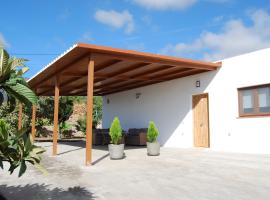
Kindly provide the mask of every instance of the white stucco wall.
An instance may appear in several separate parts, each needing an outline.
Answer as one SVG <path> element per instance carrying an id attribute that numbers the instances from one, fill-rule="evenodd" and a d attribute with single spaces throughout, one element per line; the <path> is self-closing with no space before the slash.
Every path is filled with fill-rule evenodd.
<path id="1" fill-rule="evenodd" d="M 147 127 L 150 120 L 155 122 L 160 132 L 159 141 L 163 146 L 170 147 L 193 147 L 192 106 L 192 94 L 209 93 L 209 109 L 210 131 L 210 148 L 215 150 L 239 152 L 254 153 L 270 153 L 270 117 L 244 118 L 238 118 L 238 99 L 237 88 L 242 87 L 270 83 L 270 49 L 267 49 L 223 60 L 223 67 L 217 71 L 205 73 L 140 88 L 110 95 L 104 97 L 103 118 L 103 127 L 108 128 L 114 116 L 118 116 L 124 129 Z M 195 87 L 196 80 L 201 80 L 201 85 L 200 89 Z M 141 93 L 140 99 L 136 99 L 136 93 Z M 110 104 L 106 103 L 109 98 Z"/>

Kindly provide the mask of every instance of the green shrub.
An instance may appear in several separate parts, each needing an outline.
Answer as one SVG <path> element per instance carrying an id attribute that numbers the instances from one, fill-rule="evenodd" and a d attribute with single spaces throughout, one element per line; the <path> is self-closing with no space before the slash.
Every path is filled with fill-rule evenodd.
<path id="1" fill-rule="evenodd" d="M 12 132 L 16 131 L 18 128 L 18 103 L 17 106 L 15 101 L 15 105 L 12 105 L 13 108 L 10 107 L 12 106 L 6 103 L 5 103 L 0 106 L 0 119 L 3 119 L 9 126 L 9 131 Z M 31 110 L 28 106 L 24 105 L 23 107 L 23 111 L 22 122 L 23 127 L 29 127 L 29 125 L 31 121 Z"/>
<path id="2" fill-rule="evenodd" d="M 12 175 L 15 169 L 19 167 L 19 177 L 23 175 L 27 168 L 26 163 L 30 163 L 36 167 L 44 172 L 46 171 L 41 167 L 40 163 L 41 159 L 40 154 L 46 151 L 44 149 L 34 145 L 31 139 L 31 135 L 27 129 L 22 129 L 19 131 L 13 132 L 11 133 L 8 131 L 9 127 L 4 120 L 0 119 L 0 166 L 3 170 L 4 167 L 3 162 L 8 162 L 10 166 L 9 167 L 9 171 Z"/>
<path id="3" fill-rule="evenodd" d="M 118 117 L 115 117 L 111 125 L 110 130 L 110 134 L 109 132 L 111 139 L 111 143 L 114 144 L 119 144 L 122 138 L 122 130 L 120 122 Z"/>
<path id="4" fill-rule="evenodd" d="M 15 106 L 13 109 L 10 109 L 9 105 L 6 103 L 5 103 L 0 106 L 0 119 L 4 120 L 7 125 L 8 123 L 9 128 L 8 130 L 10 133 L 15 132 L 18 128 L 18 110 Z"/>
<path id="5" fill-rule="evenodd" d="M 86 116 L 82 116 L 84 117 L 80 117 L 77 121 L 76 128 L 78 131 L 82 131 L 85 135 L 86 131 Z"/>
<path id="6" fill-rule="evenodd" d="M 50 124 L 53 124 L 54 114 L 54 98 L 52 97 L 40 97 L 38 101 L 37 114 L 37 118 L 43 118 L 48 120 Z M 59 123 L 61 123 L 67 121 L 73 112 L 73 101 L 72 97 L 66 96 L 62 96 L 64 97 L 60 97 L 59 102 Z"/>
<path id="7" fill-rule="evenodd" d="M 151 143 L 157 142 L 157 138 L 159 134 L 159 132 L 153 121 L 150 121 L 149 124 L 147 134 L 147 141 Z"/>
<path id="8" fill-rule="evenodd" d="M 66 122 L 65 121 L 59 124 L 59 132 L 61 137 L 71 137 L 72 129 L 71 131 L 72 126 Z"/>
<path id="9" fill-rule="evenodd" d="M 92 126 L 93 128 L 97 128 L 97 127 L 100 123 L 102 119 L 102 97 L 100 96 L 94 96 L 93 101 L 93 119 Z"/>
<path id="10" fill-rule="evenodd" d="M 36 137 L 47 137 L 48 135 L 49 134 L 45 131 L 44 130 L 44 126 L 50 126 L 51 124 L 49 119 L 45 118 L 36 118 Z"/>

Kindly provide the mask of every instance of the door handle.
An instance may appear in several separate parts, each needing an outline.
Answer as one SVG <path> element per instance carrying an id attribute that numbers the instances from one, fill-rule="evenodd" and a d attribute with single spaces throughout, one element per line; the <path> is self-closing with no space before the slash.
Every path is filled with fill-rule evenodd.
<path id="1" fill-rule="evenodd" d="M 203 125 L 203 123 L 201 123 L 200 126 L 201 128 Z"/>

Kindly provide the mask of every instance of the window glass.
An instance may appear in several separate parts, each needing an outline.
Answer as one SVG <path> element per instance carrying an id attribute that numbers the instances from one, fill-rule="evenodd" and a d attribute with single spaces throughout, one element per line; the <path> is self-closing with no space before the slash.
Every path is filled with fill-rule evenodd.
<path id="1" fill-rule="evenodd" d="M 263 88 L 259 88 L 258 91 L 258 102 L 259 112 L 265 113 L 266 112 L 270 112 L 270 89 L 269 87 L 265 87 Z"/>
<path id="2" fill-rule="evenodd" d="M 252 90 L 246 90 L 242 91 L 242 96 L 243 100 L 242 98 L 243 106 L 242 104 L 243 108 L 243 112 L 249 114 L 247 113 L 252 113 L 254 112 L 254 108 L 253 95 Z"/>

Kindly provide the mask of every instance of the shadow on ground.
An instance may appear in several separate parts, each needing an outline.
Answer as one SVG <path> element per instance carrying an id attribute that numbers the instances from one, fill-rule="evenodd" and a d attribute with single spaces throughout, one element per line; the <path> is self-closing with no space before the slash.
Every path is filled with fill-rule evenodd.
<path id="1" fill-rule="evenodd" d="M 50 188 L 49 185 L 41 184 L 28 184 L 22 186 L 20 185 L 16 186 L 0 185 L 0 200 L 20 200 L 24 199 L 31 200 L 45 200 L 50 199 L 55 200 L 53 199 L 62 200 L 88 200 L 95 199 L 93 193 L 82 187 L 76 186 L 78 187 L 73 187 L 66 190 L 59 188 Z"/>

